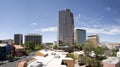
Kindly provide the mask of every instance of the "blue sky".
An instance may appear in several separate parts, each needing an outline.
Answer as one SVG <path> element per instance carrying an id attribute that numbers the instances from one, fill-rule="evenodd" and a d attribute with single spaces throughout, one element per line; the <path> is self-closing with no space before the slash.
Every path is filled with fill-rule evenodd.
<path id="1" fill-rule="evenodd" d="M 74 20 L 75 28 L 87 29 L 87 36 L 93 34 L 98 34 L 100 37 L 100 41 L 116 42 L 120 42 L 120 4 L 119 5 L 120 1 L 118 0 L 0 0 L 0 39 L 7 39 L 12 38 L 13 40 L 13 35 L 16 33 L 21 33 L 25 35 L 31 33 L 37 33 L 42 35 L 43 37 L 43 42 L 52 42 L 57 40 L 57 35 L 58 11 L 67 8 L 69 8 L 74 15 Z"/>

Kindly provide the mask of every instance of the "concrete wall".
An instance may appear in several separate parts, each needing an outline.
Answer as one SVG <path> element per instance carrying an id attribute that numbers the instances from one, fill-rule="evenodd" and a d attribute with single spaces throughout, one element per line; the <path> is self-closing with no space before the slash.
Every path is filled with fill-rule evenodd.
<path id="1" fill-rule="evenodd" d="M 74 60 L 63 60 L 63 62 L 67 64 L 67 67 L 74 67 Z"/>

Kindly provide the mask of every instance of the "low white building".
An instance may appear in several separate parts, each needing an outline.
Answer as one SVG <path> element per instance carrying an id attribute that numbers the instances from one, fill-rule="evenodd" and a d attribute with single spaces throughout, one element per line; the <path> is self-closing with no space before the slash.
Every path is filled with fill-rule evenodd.
<path id="1" fill-rule="evenodd" d="M 117 53 L 117 57 L 120 57 L 120 47 L 119 50 Z"/>
<path id="2" fill-rule="evenodd" d="M 74 54 L 77 55 L 84 55 L 84 51 L 75 51 Z"/>
<path id="3" fill-rule="evenodd" d="M 49 51 L 45 51 L 41 50 L 43 51 L 38 51 L 41 53 L 39 55 L 32 57 L 31 56 L 31 60 L 28 62 L 28 66 L 26 67 L 74 67 L 74 60 L 72 58 L 66 57 L 65 53 L 66 54 L 68 53 L 55 51 L 51 51 L 47 50 Z M 43 56 L 42 53 L 44 54 L 44 53 L 45 52 L 45 54 L 48 54 L 47 56 Z M 41 57 L 40 55 L 41 54 Z"/>

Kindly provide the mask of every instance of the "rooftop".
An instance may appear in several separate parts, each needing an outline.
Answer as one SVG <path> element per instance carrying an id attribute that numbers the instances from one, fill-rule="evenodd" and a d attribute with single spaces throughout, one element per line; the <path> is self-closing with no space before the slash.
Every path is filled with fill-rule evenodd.
<path id="1" fill-rule="evenodd" d="M 13 34 L 16 35 L 23 35 L 20 33 L 16 33 L 18 34 Z"/>
<path id="2" fill-rule="evenodd" d="M 110 57 L 102 61 L 104 63 L 116 64 L 120 62 L 120 57 Z"/>
<path id="3" fill-rule="evenodd" d="M 24 35 L 27 36 L 42 36 L 39 34 L 26 34 L 28 35 Z"/>
<path id="4" fill-rule="evenodd" d="M 5 43 L 0 43 L 0 47 L 4 47 L 8 44 Z"/>
<path id="5" fill-rule="evenodd" d="M 25 48 L 20 45 L 14 45 L 15 49 L 22 49 Z"/>
<path id="6" fill-rule="evenodd" d="M 99 35 L 95 34 L 94 35 L 90 35 L 87 37 L 95 37 Z"/>
<path id="7" fill-rule="evenodd" d="M 81 29 L 76 29 L 76 31 L 85 31 L 87 30 Z"/>
<path id="8" fill-rule="evenodd" d="M 42 52 L 47 52 L 48 54 L 49 55 L 45 57 L 41 56 L 35 56 L 31 58 L 33 58 L 37 59 L 32 61 L 34 62 L 30 62 L 28 65 L 28 67 L 33 66 L 34 66 L 38 65 L 38 66 L 43 67 L 42 66 L 39 66 L 41 65 L 43 65 L 43 66 L 44 67 L 44 66 L 47 67 L 57 67 L 55 66 L 60 67 L 66 67 L 66 65 L 61 65 L 63 59 L 64 60 L 74 60 L 71 58 L 65 57 L 67 56 L 63 54 L 65 53 L 54 51 L 49 51 L 51 50 L 46 51 L 42 50 Z"/>
<path id="9" fill-rule="evenodd" d="M 44 50 L 39 50 L 41 51 L 37 51 L 45 55 L 49 53 L 48 52 Z"/>

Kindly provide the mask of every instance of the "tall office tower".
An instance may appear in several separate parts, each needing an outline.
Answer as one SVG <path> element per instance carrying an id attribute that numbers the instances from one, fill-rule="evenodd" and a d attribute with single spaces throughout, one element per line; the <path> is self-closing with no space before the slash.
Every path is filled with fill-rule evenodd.
<path id="1" fill-rule="evenodd" d="M 41 45 L 42 43 L 42 36 L 38 34 L 27 34 L 29 35 L 25 35 L 25 42 L 30 41 L 34 43 L 36 45 Z"/>
<path id="2" fill-rule="evenodd" d="M 86 40 L 86 30 L 80 29 L 76 29 L 75 32 L 75 42 L 76 44 L 80 44 L 80 45 L 84 43 Z"/>
<path id="3" fill-rule="evenodd" d="M 92 35 L 88 36 L 88 40 L 91 40 L 96 47 L 99 43 L 99 37 L 96 33 L 95 35 Z"/>
<path id="4" fill-rule="evenodd" d="M 74 44 L 74 21 L 72 11 L 71 13 L 69 9 L 66 9 L 64 10 L 59 11 L 58 20 L 58 41 L 57 41 L 59 45 L 62 44 L 67 45 Z"/>
<path id="5" fill-rule="evenodd" d="M 21 34 L 14 34 L 14 43 L 17 45 L 22 45 L 23 43 L 23 35 Z"/>

